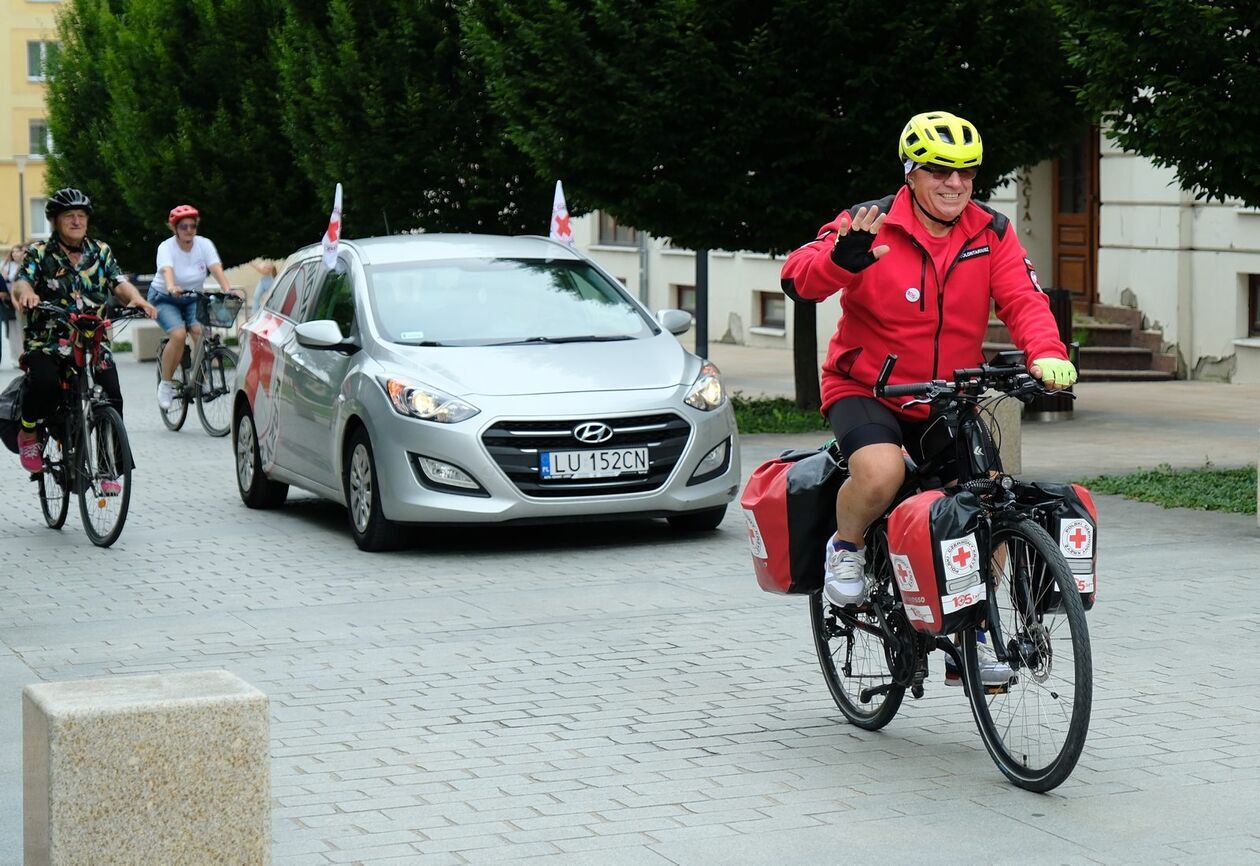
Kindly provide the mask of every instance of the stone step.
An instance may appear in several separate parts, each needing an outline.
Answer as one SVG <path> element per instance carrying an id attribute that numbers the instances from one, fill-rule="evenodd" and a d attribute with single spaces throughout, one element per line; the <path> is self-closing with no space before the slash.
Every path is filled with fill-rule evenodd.
<path id="1" fill-rule="evenodd" d="M 1073 324 L 1073 337 L 1086 346 L 1129 346 L 1134 345 L 1134 328 L 1124 324 L 1095 322 L 1094 323 Z"/>
<path id="2" fill-rule="evenodd" d="M 1100 369 L 1117 370 L 1121 369 L 1138 370 L 1153 370 L 1153 352 L 1146 348 L 1126 346 L 1086 346 L 1080 347 L 1080 365 L 1081 370 Z"/>
<path id="3" fill-rule="evenodd" d="M 1143 323 L 1143 314 L 1139 309 L 1117 305 L 1094 304 L 1092 317 L 1102 322 L 1127 325 L 1136 330 L 1142 329 Z"/>
<path id="4" fill-rule="evenodd" d="M 1097 369 L 1081 369 L 1078 380 L 1083 383 L 1090 383 L 1110 381 L 1149 382 L 1161 382 L 1176 379 L 1173 373 L 1154 370 Z"/>

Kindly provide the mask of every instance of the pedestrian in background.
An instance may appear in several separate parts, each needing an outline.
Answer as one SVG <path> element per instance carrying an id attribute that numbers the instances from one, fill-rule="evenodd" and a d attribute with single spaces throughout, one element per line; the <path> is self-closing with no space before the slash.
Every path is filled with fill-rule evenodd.
<path id="1" fill-rule="evenodd" d="M 257 258 L 250 262 L 251 266 L 260 273 L 261 277 L 255 287 L 251 307 L 251 312 L 256 314 L 274 283 L 277 272 L 277 266 L 273 261 Z"/>
<path id="2" fill-rule="evenodd" d="M 19 367 L 19 360 L 23 350 L 23 311 L 11 303 L 10 291 L 22 265 L 28 244 L 20 243 L 13 246 L 0 267 L 0 278 L 5 284 L 4 294 L 0 299 L 0 329 L 3 333 L 3 338 L 0 343 L 7 342 L 9 358 L 14 369 Z M 4 348 L 0 345 L 0 365 L 3 361 Z"/>

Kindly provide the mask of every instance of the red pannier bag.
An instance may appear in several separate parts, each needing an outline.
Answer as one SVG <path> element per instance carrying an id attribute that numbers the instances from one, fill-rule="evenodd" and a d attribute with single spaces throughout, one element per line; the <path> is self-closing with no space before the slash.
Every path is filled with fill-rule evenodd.
<path id="1" fill-rule="evenodd" d="M 824 574 L 824 546 L 835 531 L 835 497 L 847 474 L 830 444 L 822 449 L 788 451 L 758 466 L 744 488 L 740 501 L 747 524 L 754 569 L 760 588 L 773 593 L 806 594 L 821 590 Z"/>
<path id="2" fill-rule="evenodd" d="M 1085 610 L 1091 610 L 1096 600 L 1097 566 L 1097 511 L 1090 490 L 1078 484 L 1037 482 L 1030 485 L 1047 499 L 1059 499 L 1060 504 L 1043 512 L 1042 524 L 1063 553 L 1077 586 Z"/>
<path id="3" fill-rule="evenodd" d="M 930 634 L 949 634 L 978 623 L 984 617 L 986 593 L 982 570 L 983 557 L 987 552 L 978 532 L 981 524 L 981 507 L 975 495 L 967 491 L 955 492 L 937 489 L 923 492 L 910 497 L 898 505 L 888 517 L 888 551 L 890 562 L 910 623 L 915 630 Z"/>

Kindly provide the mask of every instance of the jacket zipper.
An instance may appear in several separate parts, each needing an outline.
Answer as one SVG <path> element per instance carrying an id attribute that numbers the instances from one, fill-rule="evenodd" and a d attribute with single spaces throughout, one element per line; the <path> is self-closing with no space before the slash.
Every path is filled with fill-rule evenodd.
<path id="1" fill-rule="evenodd" d="M 976 235 L 968 237 L 947 270 L 943 278 L 938 273 L 933 265 L 933 274 L 937 277 L 938 297 L 938 321 L 934 339 L 932 379 L 938 378 L 940 339 L 943 328 L 944 316 L 943 308 L 945 285 L 951 273 L 971 244 L 988 228 L 991 223 L 987 223 Z M 921 258 L 921 287 L 920 310 L 925 312 L 926 278 L 926 268 L 929 256 L 926 250 L 912 235 L 910 239 L 914 247 L 920 250 Z"/>

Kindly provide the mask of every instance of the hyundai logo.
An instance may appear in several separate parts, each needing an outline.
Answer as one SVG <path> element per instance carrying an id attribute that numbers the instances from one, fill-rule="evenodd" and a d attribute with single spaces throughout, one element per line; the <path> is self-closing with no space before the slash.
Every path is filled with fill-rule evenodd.
<path id="1" fill-rule="evenodd" d="M 573 428 L 572 433 L 577 440 L 590 444 L 597 444 L 605 442 L 613 437 L 613 429 L 606 424 L 601 422 L 583 422 Z"/>

